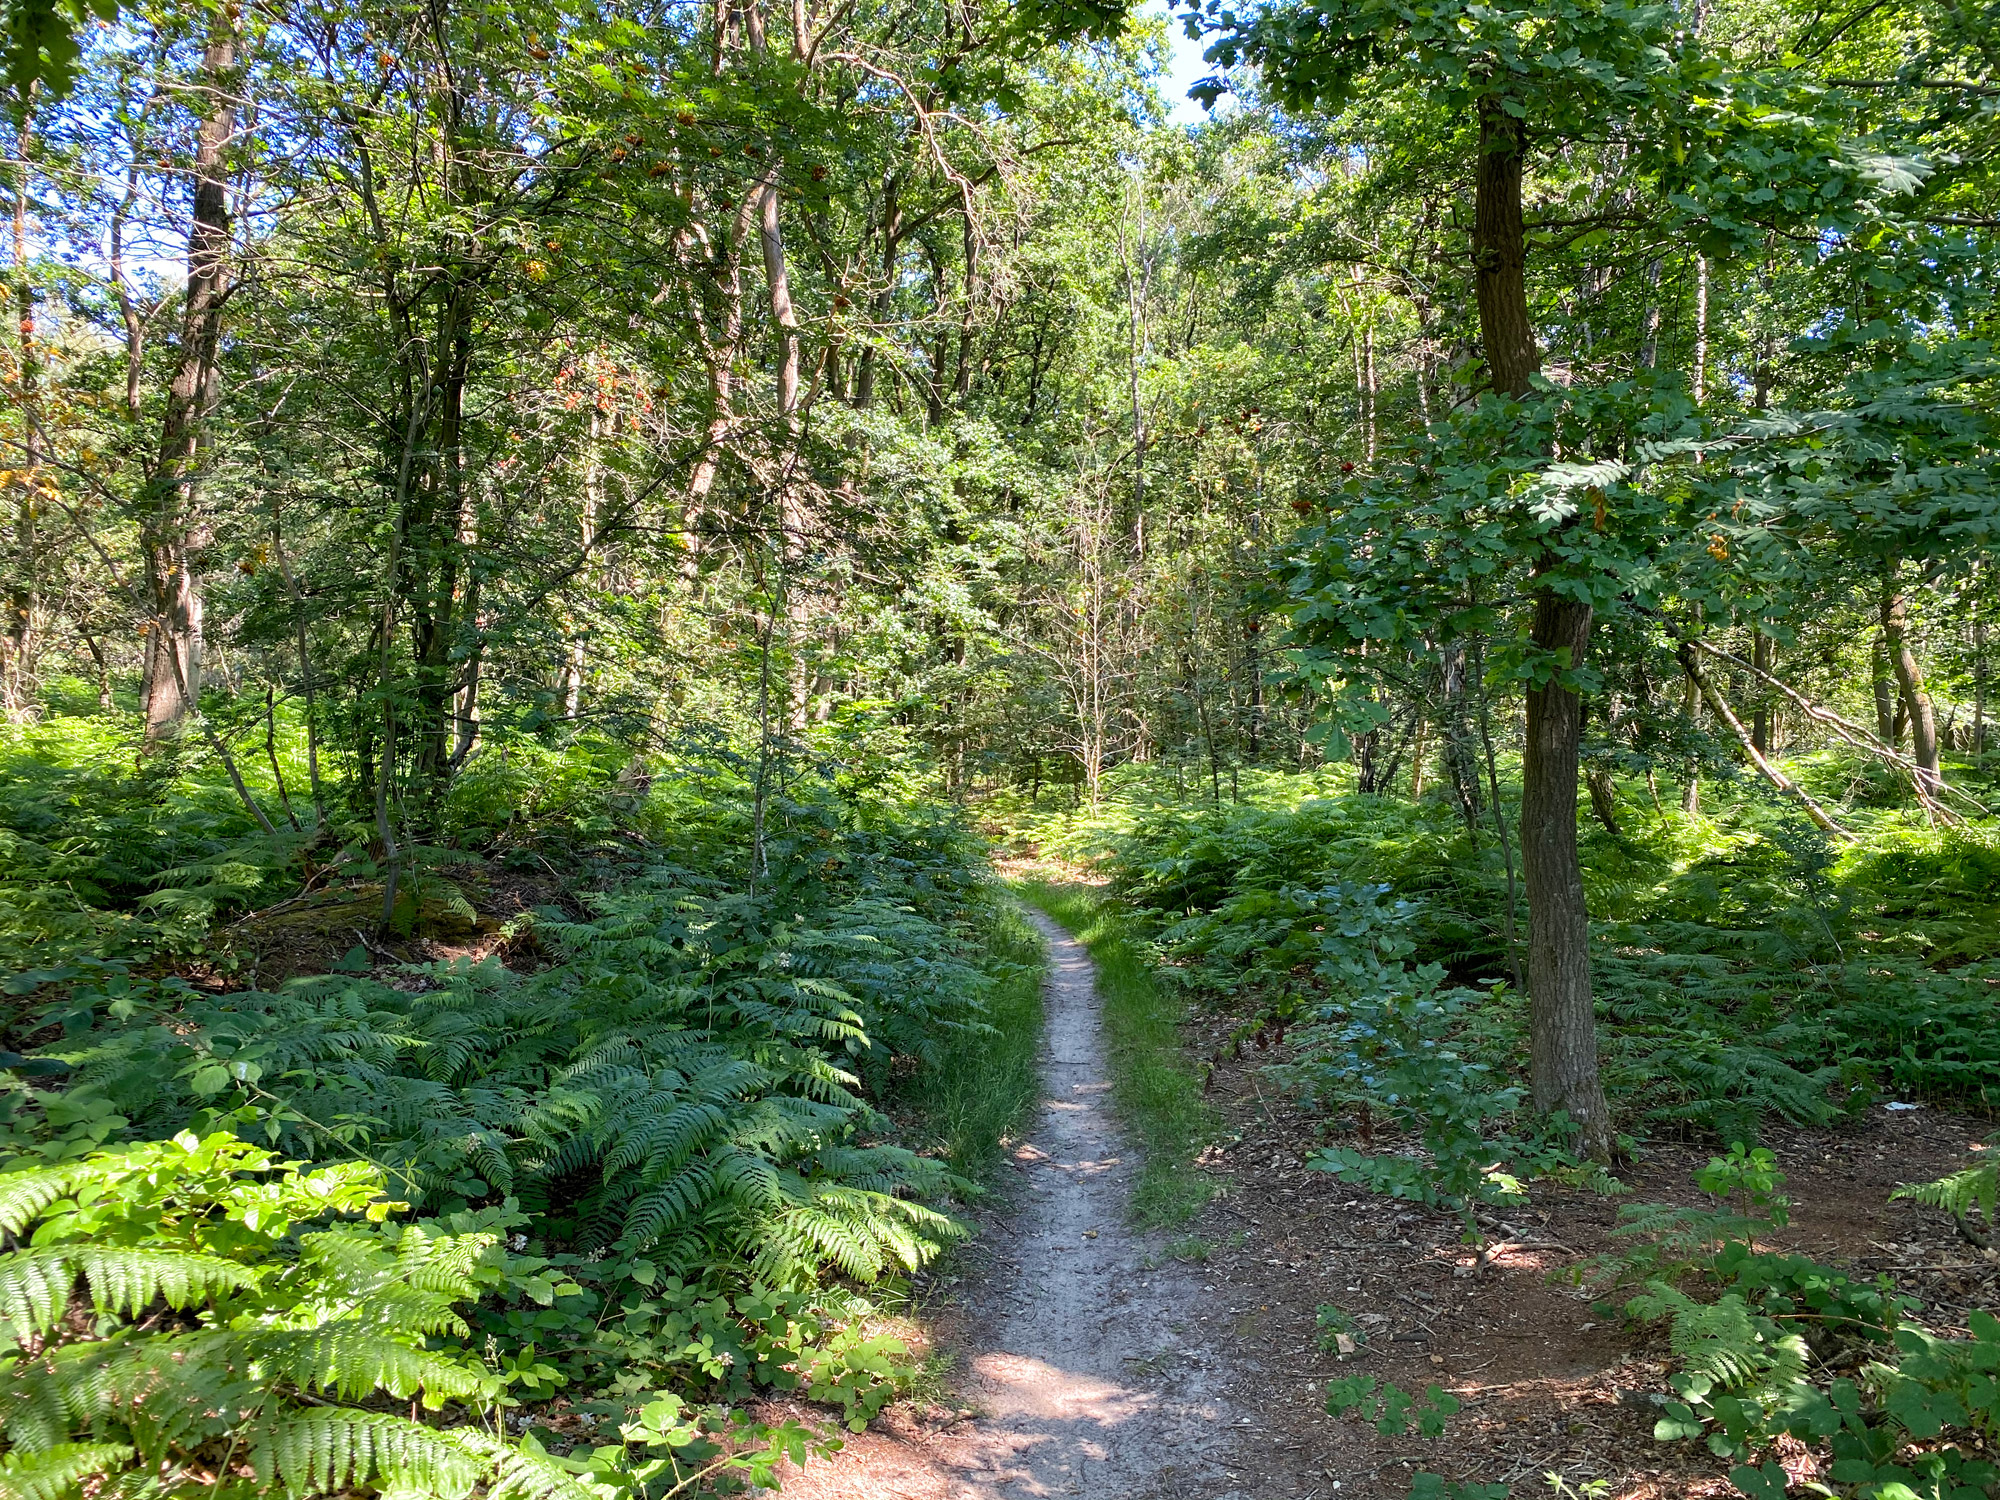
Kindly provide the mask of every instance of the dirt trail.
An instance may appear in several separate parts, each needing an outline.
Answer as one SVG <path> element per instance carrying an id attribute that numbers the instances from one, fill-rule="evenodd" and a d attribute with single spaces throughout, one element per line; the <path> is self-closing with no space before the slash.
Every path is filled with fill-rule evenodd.
<path id="1" fill-rule="evenodd" d="M 1165 1258 L 1158 1240 L 1130 1229 L 1126 1207 L 1136 1166 L 1110 1112 L 1110 1083 L 1092 966 L 1083 947 L 1037 912 L 1050 946 L 1043 1109 L 1014 1158 L 1025 1182 L 1012 1215 L 987 1231 L 992 1264 L 967 1294 L 964 1346 L 952 1383 L 979 1417 L 933 1432 L 870 1432 L 833 1458 L 785 1481 L 785 1500 L 1000 1500 L 1079 1495 L 1101 1500 L 1261 1500 L 1231 1462 L 1245 1422 L 1228 1403 L 1231 1370 L 1199 1331 L 1196 1314 L 1207 1294 L 1197 1274 Z"/>

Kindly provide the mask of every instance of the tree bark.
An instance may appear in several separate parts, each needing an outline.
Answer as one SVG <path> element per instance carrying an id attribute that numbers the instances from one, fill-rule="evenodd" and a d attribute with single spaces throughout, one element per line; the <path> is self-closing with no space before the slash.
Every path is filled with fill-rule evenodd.
<path id="1" fill-rule="evenodd" d="M 194 578 L 194 507 L 208 419 L 219 395 L 218 353 L 231 237 L 226 159 L 236 120 L 234 82 L 239 11 L 233 2 L 214 15 L 201 66 L 206 113 L 199 128 L 194 163 L 195 190 L 187 253 L 188 272 L 179 349 L 167 392 L 158 458 L 140 528 L 140 541 L 152 617 L 147 632 L 144 701 L 145 739 L 151 743 L 173 730 L 198 701 L 201 689 L 202 599 Z"/>
<path id="2" fill-rule="evenodd" d="M 1974 757 L 1984 756 L 1986 748 L 1986 731 L 1988 700 L 1988 673 L 1987 658 L 1988 630 L 1980 588 L 1982 581 L 1991 580 L 1991 563 L 1976 564 L 1973 573 L 1973 584 L 1970 594 L 1973 614 L 1971 632 L 1973 653 L 1972 668 L 1974 688 L 1974 709 L 1971 746 Z"/>
<path id="3" fill-rule="evenodd" d="M 1578 695 L 1554 679 L 1528 688 L 1521 822 L 1522 860 L 1530 923 L 1527 978 L 1530 996 L 1531 1091 L 1535 1107 L 1542 1112 L 1566 1111 L 1579 1130 L 1581 1148 L 1595 1160 L 1609 1160 L 1615 1145 L 1600 1080 L 1589 958 L 1589 919 L 1577 848 L 1576 805 L 1582 713 Z M 1592 607 L 1543 588 L 1536 595 L 1530 640 L 1538 651 L 1566 657 L 1571 668 L 1582 665 L 1588 649 Z"/>
<path id="4" fill-rule="evenodd" d="M 1522 189 L 1525 149 L 1525 123 L 1507 112 L 1499 96 L 1486 96 L 1479 103 L 1479 160 L 1476 173 L 1473 254 L 1476 296 L 1484 354 L 1494 389 L 1511 396 L 1525 396 L 1541 366 L 1529 315 L 1525 284 L 1526 246 Z"/>
<path id="5" fill-rule="evenodd" d="M 1752 740 L 1754 747 L 1760 755 L 1768 756 L 1772 749 L 1772 713 L 1769 693 L 1759 684 L 1755 689 L 1755 703 L 1753 711 Z M 1772 641 L 1759 629 L 1753 632 L 1752 663 L 1756 671 L 1768 673 L 1772 670 Z"/>
<path id="6" fill-rule="evenodd" d="M 1927 793 L 1935 793 L 1942 783 L 1934 707 L 1926 689 L 1922 670 L 1908 637 L 1908 601 L 1900 583 L 1901 559 L 1892 559 L 1885 565 L 1881 601 L 1882 638 L 1896 677 L 1912 731 L 1913 756 L 1918 768 L 1918 777 Z"/>
<path id="7" fill-rule="evenodd" d="M 1479 771 L 1466 712 L 1466 651 L 1463 642 L 1446 643 L 1441 654 L 1441 691 L 1443 714 L 1443 758 L 1461 816 L 1465 822 L 1469 839 L 1477 846 L 1480 805 Z"/>
<path id="8" fill-rule="evenodd" d="M 1589 921 L 1576 842 L 1576 812 L 1582 715 L 1578 694 L 1552 680 L 1528 690 L 1521 821 L 1523 869 L 1530 919 L 1528 979 L 1531 1023 L 1531 1093 L 1537 1110 L 1566 1112 L 1579 1129 L 1579 1146 L 1595 1160 L 1610 1160 L 1615 1142 L 1599 1076 L 1589 952 Z M 1525 293 L 1526 245 L 1522 189 L 1526 146 L 1525 124 L 1498 94 L 1482 97 L 1478 107 L 1479 139 L 1472 255 L 1483 350 L 1494 389 L 1515 398 L 1526 396 L 1541 365 Z M 1580 666 L 1588 651 L 1593 610 L 1538 580 L 1533 595 L 1532 642 L 1540 653 L 1565 653 L 1570 667 Z"/>
<path id="9" fill-rule="evenodd" d="M 40 554 L 36 510 L 40 490 L 43 438 L 39 420 L 39 351 L 37 347 L 34 291 L 27 263 L 27 211 L 29 195 L 29 155 L 33 140 L 32 109 L 24 106 L 17 136 L 18 175 L 14 186 L 12 246 L 15 296 L 18 301 L 18 386 L 15 394 L 23 418 L 22 469 L 12 482 L 18 492 L 14 529 L 14 554 L 8 578 L 5 631 L 0 636 L 0 711 L 10 721 L 20 722 L 32 715 L 35 620 L 40 609 Z"/>
<path id="10" fill-rule="evenodd" d="M 1622 837 L 1622 831 L 1617 821 L 1616 812 L 1617 799 L 1614 779 L 1609 771 L 1599 767 L 1593 767 L 1584 774 L 1593 813 L 1601 824 L 1614 838 Z"/>
<path id="11" fill-rule="evenodd" d="M 1895 696 L 1884 637 L 1879 631 L 1871 646 L 1871 683 L 1878 737 L 1886 744 L 1894 746 L 1898 743 L 1899 735 Z"/>
<path id="12" fill-rule="evenodd" d="M 871 304 L 873 324 L 872 332 L 887 323 L 892 305 L 896 266 L 900 253 L 905 220 L 901 205 L 901 172 L 886 175 L 883 185 L 881 284 Z M 876 381 L 876 350 L 872 336 L 858 355 L 853 403 L 857 409 L 866 409 L 873 403 Z"/>
<path id="13" fill-rule="evenodd" d="M 1135 512 L 1143 516 L 1146 497 L 1146 471 L 1148 439 L 1142 403 L 1141 374 L 1149 349 L 1144 306 L 1152 278 L 1145 248 L 1145 182 L 1136 183 L 1136 220 L 1131 251 L 1126 248 L 1124 218 L 1119 219 L 1119 238 L 1128 308 L 1128 392 L 1132 421 L 1133 463 L 1133 506 Z"/>

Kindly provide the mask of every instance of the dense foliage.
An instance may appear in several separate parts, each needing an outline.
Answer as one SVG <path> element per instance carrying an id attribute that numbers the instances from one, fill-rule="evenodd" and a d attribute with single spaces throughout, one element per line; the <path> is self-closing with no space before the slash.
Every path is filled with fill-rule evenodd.
<path id="1" fill-rule="evenodd" d="M 1105 866 L 1116 900 L 1037 890 L 1098 943 L 1127 1109 L 1155 1149 L 1139 1208 L 1170 1222 L 1204 1197 L 1183 1167 L 1213 1123 L 1175 1035 L 1176 1003 L 1231 1009 L 1236 1042 L 1287 1040 L 1281 1082 L 1325 1124 L 1324 1170 L 1459 1213 L 1475 1236 L 1538 1174 L 1598 1185 L 1629 1143 L 1672 1133 L 1750 1149 L 1773 1123 L 1830 1128 L 1886 1097 L 2000 1108 L 2000 865 L 1990 664 L 2000 492 L 1994 280 L 1997 9 L 1964 3 L 1268 0 L 1136 14 L 1105 1 L 766 3 L 19 0 L 0 29 L 11 129 L 0 486 L 1 1302 L 13 1336 L 0 1488 L 39 1500 L 177 1489 L 663 1497 L 763 1483 L 809 1436 L 747 1421 L 746 1399 L 795 1390 L 862 1424 L 913 1377 L 894 1311 L 1035 1092 L 1037 941 L 993 883 L 975 823 Z M 1887 1299 L 1870 1316 L 1904 1375 L 1840 1372 L 1901 1427 L 1790 1361 L 1783 1286 L 1712 1246 L 1646 1291 L 1699 1375 L 1704 1319 L 1727 1320 L 1746 1374 L 1685 1391 L 1685 1424 L 1745 1457 L 1787 1433 L 1856 1446 L 1850 1490 L 1887 1496 L 1942 1391 L 1976 1415 L 1988 1343 L 1919 1348 Z M 1200 123 L 1160 89 L 1172 28 L 1209 49 Z M 1990 1239 L 1992 1176 L 1973 1167 L 1927 1199 Z M 1354 1387 L 1349 1405 L 1403 1421 L 1419 1398 Z"/>
<path id="2" fill-rule="evenodd" d="M 373 936 L 366 852 L 356 849 L 329 888 L 296 890 L 296 855 L 211 799 L 197 767 L 106 765 L 79 730 L 75 762 L 43 731 L 11 805 L 14 824 L 84 877 L 48 902 L 45 866 L 27 865 L 7 920 L 31 967 L 13 975 L 1 1196 L 14 1244 L 0 1279 L 21 1367 L 6 1420 L 10 1487 L 50 1497 L 110 1468 L 162 1485 L 217 1468 L 253 1490 L 574 1493 L 579 1482 L 644 1496 L 757 1479 L 821 1438 L 748 1422 L 743 1397 L 796 1390 L 860 1426 L 916 1373 L 883 1295 L 963 1235 L 950 1210 L 1032 1093 L 1037 943 L 980 872 L 978 847 L 947 810 L 810 776 L 771 801 L 761 852 L 746 837 L 753 809 L 721 779 L 665 777 L 643 790 L 573 768 L 567 818 L 543 812 L 517 863 L 571 862 L 553 903 L 484 929 L 498 953 L 381 966 L 382 942 L 482 941 L 473 906 L 505 872 L 510 840 L 492 832 L 406 884 L 407 921 Z M 272 939 L 335 954 L 327 970 L 260 987 Z M 171 1395 L 134 1413 L 118 1397 L 151 1380 Z M 83 781 L 106 792 L 93 809 L 53 793 Z M 468 776 L 455 806 L 467 817 L 485 795 Z"/>

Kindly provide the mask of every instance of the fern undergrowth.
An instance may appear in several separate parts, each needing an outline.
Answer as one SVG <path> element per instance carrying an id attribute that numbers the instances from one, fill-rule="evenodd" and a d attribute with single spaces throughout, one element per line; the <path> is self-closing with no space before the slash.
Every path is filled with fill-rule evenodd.
<path id="1" fill-rule="evenodd" d="M 797 1423 L 753 1420 L 747 1400 L 793 1391 L 858 1429 L 916 1374 L 896 1313 L 911 1277 L 966 1233 L 954 1213 L 1033 1094 L 1041 951 L 954 817 L 910 798 L 807 780 L 770 799 L 761 857 L 752 861 L 740 787 L 540 785 L 537 766 L 468 776 L 429 844 L 408 856 L 409 920 L 465 905 L 464 871 L 525 845 L 551 870 L 549 838 L 625 818 L 621 862 L 524 923 L 527 962 L 457 960 L 381 967 L 364 945 L 332 969 L 265 988 L 236 983 L 221 920 L 297 888 L 306 864 L 349 882 L 373 879 L 366 849 L 247 830 L 194 764 L 126 765 L 21 740 L 8 749 L 37 772 L 0 795 L 0 829 L 21 878 L 0 880 L 0 925 L 15 943 L 13 1063 L 0 1071 L 0 1328 L 15 1350 L 0 1399 L 0 1498 L 167 1495 L 197 1484 L 223 1494 L 553 1497 L 735 1493 L 830 1440 Z M 566 806 L 520 824 L 497 793 Z M 980 1058 L 976 1098 L 952 1073 Z M 455 842 L 478 825 L 488 854 Z"/>

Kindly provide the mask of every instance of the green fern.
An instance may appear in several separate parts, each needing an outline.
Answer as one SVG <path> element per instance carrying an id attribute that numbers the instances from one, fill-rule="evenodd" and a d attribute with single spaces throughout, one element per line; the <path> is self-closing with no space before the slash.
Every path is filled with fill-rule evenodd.
<path id="1" fill-rule="evenodd" d="M 479 1295 L 478 1273 L 495 1233 L 438 1234 L 420 1225 L 344 1224 L 302 1230 L 298 1218 L 364 1211 L 380 1219 L 380 1172 L 353 1163 L 308 1173 L 221 1134 L 103 1151 L 59 1170 L 0 1174 L 0 1199 L 46 1243 L 0 1256 L 0 1300 L 18 1352 L 0 1358 L 0 1426 L 10 1450 L 0 1468 L 0 1499 L 67 1500 L 88 1477 L 120 1486 L 120 1473 L 170 1490 L 220 1444 L 244 1454 L 261 1487 L 303 1496 L 370 1486 L 426 1495 L 464 1495 L 482 1480 L 492 1460 L 412 1418 L 358 1408 L 385 1399 L 438 1411 L 451 1401 L 489 1409 L 502 1383 L 452 1341 L 470 1333 L 457 1306 Z M 95 1317 L 83 1324 L 69 1316 L 80 1289 Z"/>
<path id="2" fill-rule="evenodd" d="M 1750 1243 L 1775 1227 L 1768 1218 L 1703 1207 L 1644 1203 L 1620 1206 L 1612 1238 L 1623 1242 L 1621 1248 L 1594 1258 L 1583 1273 L 1583 1280 L 1606 1286 L 1678 1281 L 1691 1272 L 1707 1268 L 1723 1248 L 1734 1241 Z"/>
<path id="3" fill-rule="evenodd" d="M 0 1500 L 57 1500 L 76 1491 L 84 1480 L 121 1468 L 136 1455 L 129 1445 L 106 1443 L 60 1443 L 35 1453 L 12 1452 L 0 1457 Z"/>
<path id="4" fill-rule="evenodd" d="M 1682 1366 L 1669 1382 L 1681 1401 L 1667 1403 L 1656 1436 L 1696 1436 L 1709 1426 L 1707 1442 L 1720 1455 L 1741 1455 L 1767 1431 L 1774 1412 L 1813 1393 L 1805 1375 L 1811 1357 L 1805 1338 L 1757 1312 L 1738 1293 L 1728 1292 L 1712 1303 L 1702 1303 L 1664 1282 L 1655 1282 L 1626 1305 L 1628 1315 L 1642 1322 L 1670 1318 L 1670 1343 Z"/>
<path id="5" fill-rule="evenodd" d="M 91 1180 L 95 1169 L 83 1163 L 66 1163 L 56 1166 L 10 1172 L 0 1175 L 0 1229 L 16 1236 L 51 1204 L 75 1190 L 79 1184 Z"/>
<path id="6" fill-rule="evenodd" d="M 279 1150 L 296 1157 L 365 1155 L 395 1166 L 396 1196 L 436 1209 L 521 1194 L 546 1204 L 578 1249 L 640 1248 L 691 1275 L 719 1261 L 784 1265 L 788 1274 L 881 1275 L 942 1243 L 887 1212 L 880 1235 L 790 1216 L 821 1187 L 844 1185 L 898 1199 L 936 1199 L 954 1186 L 934 1163 L 855 1139 L 874 1124 L 853 1059 L 874 1067 L 877 1022 L 909 1049 L 934 1027 L 976 1026 L 977 994 L 940 924 L 866 898 L 837 909 L 822 926 L 772 922 L 764 902 L 693 896 L 675 885 L 645 881 L 602 900 L 593 921 L 542 923 L 538 933 L 561 961 L 527 978 L 493 964 L 437 966 L 414 994 L 361 976 L 327 975 L 271 993 L 182 994 L 63 1053 L 79 1086 L 111 1096 L 139 1131 L 166 1130 L 197 1108 L 286 1105 L 275 1113 Z M 0 1211 L 18 1223 L 66 1190 L 58 1177 L 20 1184 Z M 800 1270 L 816 1243 L 828 1253 Z"/>
<path id="7" fill-rule="evenodd" d="M 490 1465 L 454 1436 L 390 1414 L 339 1409 L 300 1411 L 257 1429 L 250 1450 L 251 1465 L 266 1483 L 281 1484 L 294 1494 L 338 1493 L 373 1481 L 378 1488 L 428 1495 L 465 1495 Z"/>
<path id="8" fill-rule="evenodd" d="M 602 1500 L 600 1491 L 586 1484 L 545 1453 L 529 1445 L 514 1447 L 477 1432 L 465 1432 L 458 1436 L 468 1449 L 482 1456 L 492 1466 L 486 1500 Z"/>
<path id="9" fill-rule="evenodd" d="M 1663 1283 L 1656 1283 L 1626 1305 L 1628 1314 L 1642 1321 L 1671 1317 L 1670 1341 L 1685 1374 L 1702 1384 L 1704 1394 L 1711 1390 L 1772 1399 L 1794 1385 L 1805 1369 L 1810 1355 L 1802 1336 L 1781 1331 L 1771 1320 L 1755 1313 L 1740 1295 L 1729 1292 L 1713 1303 L 1702 1303 Z"/>
<path id="10" fill-rule="evenodd" d="M 1993 1247 L 1996 1223 L 2000 1223 L 2000 1160 L 1991 1160 L 1930 1182 L 1906 1185 L 1895 1190 L 1891 1198 L 1912 1200 L 1950 1213 L 1962 1238 L 1982 1249 Z M 1988 1150 L 2000 1145 L 2000 1137 L 1996 1137 L 1988 1146 Z M 1973 1216 L 1983 1217 L 1983 1227 Z"/>
<path id="11" fill-rule="evenodd" d="M 0 1313 L 11 1326 L 16 1342 L 51 1332 L 65 1316 L 77 1278 L 84 1279 L 95 1312 L 136 1316 L 157 1298 L 177 1312 L 227 1291 L 241 1291 L 256 1284 L 256 1272 L 220 1258 L 183 1252 L 121 1247 L 60 1245 L 0 1255 Z"/>

